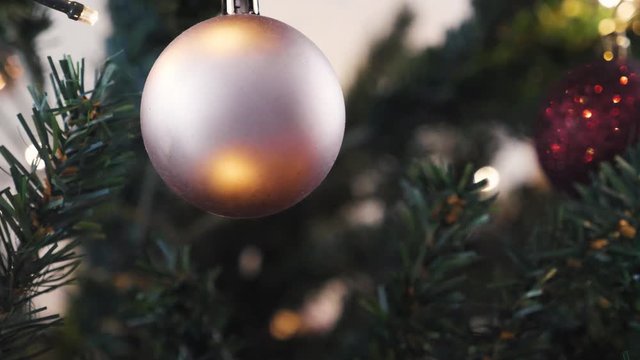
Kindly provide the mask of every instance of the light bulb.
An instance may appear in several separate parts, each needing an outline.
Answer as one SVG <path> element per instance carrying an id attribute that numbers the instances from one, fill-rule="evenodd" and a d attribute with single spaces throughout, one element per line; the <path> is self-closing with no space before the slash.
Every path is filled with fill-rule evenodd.
<path id="1" fill-rule="evenodd" d="M 36 145 L 30 144 L 25 151 L 24 155 L 27 162 L 30 166 L 34 166 L 38 170 L 43 170 L 45 167 L 44 161 L 42 161 L 39 155 L 38 150 L 35 146 Z"/>
<path id="2" fill-rule="evenodd" d="M 478 183 L 484 180 L 488 180 L 486 184 L 481 190 L 482 192 L 487 193 L 491 192 L 497 189 L 500 182 L 500 174 L 495 168 L 488 166 L 478 169 L 474 175 L 474 183 Z"/>

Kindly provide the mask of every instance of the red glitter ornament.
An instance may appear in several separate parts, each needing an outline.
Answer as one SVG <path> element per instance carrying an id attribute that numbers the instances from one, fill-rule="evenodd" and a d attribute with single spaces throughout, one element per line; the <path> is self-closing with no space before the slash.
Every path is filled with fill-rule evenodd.
<path id="1" fill-rule="evenodd" d="M 583 183 L 589 181 L 589 173 L 597 168 L 598 164 L 624 152 L 627 147 L 638 140 L 640 125 L 640 70 L 635 64 L 627 62 L 607 62 L 601 61 L 579 67 L 569 72 L 566 78 L 561 81 L 558 88 L 548 96 L 538 121 L 535 138 L 535 143 L 540 163 L 551 182 L 556 188 L 572 191 L 574 183 Z"/>

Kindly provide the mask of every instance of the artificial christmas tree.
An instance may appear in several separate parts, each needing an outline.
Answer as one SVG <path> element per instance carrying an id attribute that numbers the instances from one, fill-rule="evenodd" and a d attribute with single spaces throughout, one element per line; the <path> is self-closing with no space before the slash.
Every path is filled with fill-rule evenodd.
<path id="1" fill-rule="evenodd" d="M 34 126 L 25 125 L 26 141 L 35 147 L 45 169 L 20 165 L 19 157 L 2 152 L 15 185 L 0 201 L 4 237 L 0 271 L 0 353 L 2 358 L 103 359 L 611 359 L 638 357 L 638 299 L 640 258 L 637 252 L 640 157 L 638 148 L 620 149 L 570 196 L 536 185 L 491 197 L 485 183 L 474 181 L 474 167 L 488 164 L 497 147 L 495 129 L 520 137 L 532 137 L 539 107 L 545 105 L 549 86 L 580 64 L 599 58 L 633 57 L 636 24 L 634 2 L 571 0 L 507 1 L 474 0 L 474 15 L 437 46 L 415 53 L 406 46 L 412 15 L 402 11 L 389 35 L 374 45 L 369 60 L 347 94 L 347 124 L 344 147 L 329 177 L 307 200 L 283 213 L 259 220 L 224 220 L 199 211 L 178 199 L 164 186 L 148 162 L 137 130 L 139 98 L 118 95 L 140 93 L 147 74 L 160 51 L 182 31 L 220 11 L 220 3 L 202 0 L 110 0 L 114 31 L 109 41 L 112 51 L 125 50 L 110 62 L 93 92 L 83 87 L 80 66 L 65 58 L 54 75 L 59 102 L 48 107 L 35 89 Z M 64 283 L 78 277 L 64 324 L 28 306 L 33 295 Z M 0 28 L 15 28 L 40 16 L 23 3 L 5 2 L 0 5 L 3 20 L 18 7 L 26 20 L 2 21 Z M 14 44 L 28 33 L 0 32 L 2 44 Z M 51 272 L 56 263 L 68 270 L 83 264 L 75 275 Z M 11 50 L 23 54 L 23 63 L 35 53 L 33 45 Z M 601 34 L 615 41 L 602 47 Z M 37 67 L 26 66 L 37 81 Z M 121 70 L 113 82 L 114 62 Z M 620 40 L 628 35 L 630 47 Z M 70 246 L 58 241 L 71 238 Z"/>

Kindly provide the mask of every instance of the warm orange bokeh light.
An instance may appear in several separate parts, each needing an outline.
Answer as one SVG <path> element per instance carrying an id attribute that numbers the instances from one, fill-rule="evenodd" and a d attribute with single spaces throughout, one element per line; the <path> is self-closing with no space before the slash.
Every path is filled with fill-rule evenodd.
<path id="1" fill-rule="evenodd" d="M 296 312 L 289 310 L 279 310 L 273 317 L 270 324 L 270 332 L 273 337 L 278 340 L 285 340 L 290 339 L 296 335 L 300 329 L 302 324 L 301 318 Z"/>

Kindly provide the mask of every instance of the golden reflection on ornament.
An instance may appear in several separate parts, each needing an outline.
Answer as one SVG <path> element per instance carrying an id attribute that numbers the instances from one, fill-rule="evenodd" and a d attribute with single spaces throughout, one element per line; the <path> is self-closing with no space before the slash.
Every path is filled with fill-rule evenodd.
<path id="1" fill-rule="evenodd" d="M 586 151 L 585 154 L 585 162 L 591 162 L 594 160 L 596 152 L 594 148 L 589 147 Z"/>
<path id="2" fill-rule="evenodd" d="M 484 180 L 487 181 L 485 186 L 480 190 L 486 194 L 492 192 L 497 189 L 500 183 L 500 175 L 498 171 L 494 168 L 490 166 L 479 168 L 474 175 L 474 183 L 478 183 Z"/>
<path id="3" fill-rule="evenodd" d="M 299 331 L 302 324 L 301 318 L 299 314 L 291 310 L 285 309 L 278 311 L 272 318 L 269 328 L 271 336 L 276 339 L 282 341 L 292 339 Z"/>
<path id="4" fill-rule="evenodd" d="M 612 61 L 614 59 L 614 55 L 612 51 L 611 51 L 608 50 L 603 53 L 603 59 L 606 61 Z"/>
<path id="5" fill-rule="evenodd" d="M 593 112 L 591 110 L 587 109 L 585 109 L 582 114 L 583 118 L 588 119 L 589 119 L 593 116 Z"/>
<path id="6" fill-rule="evenodd" d="M 619 83 L 624 86 L 626 86 L 628 84 L 629 80 L 630 79 L 626 76 L 621 76 L 619 80 Z"/>
<path id="7" fill-rule="evenodd" d="M 598 27 L 599 32 L 601 36 L 606 36 L 615 32 L 616 28 L 616 23 L 613 19 L 607 18 L 600 21 Z"/>
<path id="8" fill-rule="evenodd" d="M 599 0 L 599 3 L 603 6 L 607 8 L 612 8 L 618 5 L 621 1 L 622 0 Z"/>
<path id="9" fill-rule="evenodd" d="M 303 199 L 321 183 L 331 168 L 339 152 L 344 132 L 345 111 L 343 94 L 332 66 L 318 48 L 302 34 L 284 23 L 263 16 L 247 15 L 227 15 L 205 21 L 184 32 L 165 49 L 151 71 L 142 96 L 141 125 L 145 147 L 158 174 L 172 190 L 196 206 L 218 215 L 236 218 L 252 218 L 271 215 L 289 208 Z"/>
<path id="10" fill-rule="evenodd" d="M 256 160 L 249 155 L 240 151 L 232 151 L 225 152 L 212 159 L 208 167 L 209 179 L 210 185 L 218 191 L 229 194 L 241 194 L 257 190 L 260 185 L 260 170 L 259 165 Z"/>
<path id="11" fill-rule="evenodd" d="M 614 95 L 612 99 L 612 102 L 615 104 L 619 104 L 621 102 L 622 98 L 620 95 Z"/>
<path id="12" fill-rule="evenodd" d="M 193 40 L 197 41 L 201 44 L 206 44 L 207 48 L 218 55 L 228 55 L 232 56 L 246 51 L 249 49 L 256 50 L 260 50 L 272 44 L 259 26 L 251 21 L 240 21 L 224 23 L 216 27 L 210 27 L 205 31 L 198 33 L 198 37 Z M 190 35 L 187 31 L 186 35 Z"/>

